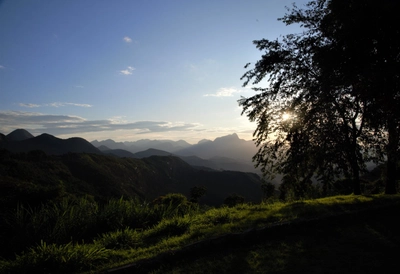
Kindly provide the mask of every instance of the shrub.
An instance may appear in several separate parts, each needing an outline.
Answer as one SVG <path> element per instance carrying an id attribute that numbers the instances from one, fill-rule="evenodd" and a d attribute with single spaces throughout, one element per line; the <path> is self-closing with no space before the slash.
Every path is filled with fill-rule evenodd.
<path id="1" fill-rule="evenodd" d="M 274 197 L 275 193 L 275 185 L 273 183 L 269 182 L 263 182 L 261 186 L 263 193 L 263 200 L 267 200 Z"/>
<path id="2" fill-rule="evenodd" d="M 232 194 L 225 198 L 224 203 L 226 205 L 229 207 L 233 207 L 239 204 L 240 204 L 244 203 L 245 199 L 244 197 L 236 194 Z"/>
<path id="3" fill-rule="evenodd" d="M 159 215 L 159 220 L 171 218 L 176 216 L 180 216 L 182 217 L 187 214 L 191 212 L 197 212 L 198 205 L 194 205 L 188 201 L 186 197 L 182 194 L 178 193 L 173 193 L 163 196 L 159 197 L 152 202 L 152 204 L 156 211 Z"/>
<path id="4" fill-rule="evenodd" d="M 203 186 L 195 186 L 190 189 L 190 201 L 196 203 L 198 203 L 200 198 L 204 196 L 206 194 L 207 190 L 207 188 Z"/>
<path id="5" fill-rule="evenodd" d="M 231 214 L 230 209 L 226 208 L 220 208 L 218 209 L 212 209 L 207 211 L 204 216 L 205 216 L 206 222 L 215 225 L 229 223 L 232 221 L 232 217 Z"/>
<path id="6" fill-rule="evenodd" d="M 100 236 L 95 242 L 95 243 L 108 249 L 125 249 L 134 248 L 140 245 L 142 241 L 142 235 L 136 231 L 130 228 L 126 228 L 123 230 L 119 230 L 112 232 L 106 233 Z"/>
<path id="7" fill-rule="evenodd" d="M 171 193 L 164 196 L 161 196 L 155 199 L 152 203 L 154 205 L 163 205 L 167 206 L 172 205 L 170 206 L 177 207 L 182 205 L 186 205 L 188 202 L 186 196 L 182 195 L 184 194 L 176 193 Z"/>

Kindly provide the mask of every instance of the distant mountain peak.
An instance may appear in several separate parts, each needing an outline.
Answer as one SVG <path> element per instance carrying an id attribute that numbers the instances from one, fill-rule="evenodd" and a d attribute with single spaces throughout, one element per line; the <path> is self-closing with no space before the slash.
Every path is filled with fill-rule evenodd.
<path id="1" fill-rule="evenodd" d="M 38 138 L 42 139 L 60 139 L 52 135 L 47 133 L 44 133 L 40 135 L 35 138 L 40 139 Z"/>
<path id="2" fill-rule="evenodd" d="M 208 142 L 212 142 L 212 141 L 207 139 L 203 139 L 199 141 L 198 144 L 207 143 Z"/>
<path id="3" fill-rule="evenodd" d="M 240 140 L 238 135 L 235 133 L 232 134 L 216 138 L 214 141 L 214 142 L 223 141 L 229 140 L 231 141 Z"/>
<path id="4" fill-rule="evenodd" d="M 10 141 L 21 141 L 35 137 L 25 129 L 17 129 L 6 135 L 7 140 Z"/>

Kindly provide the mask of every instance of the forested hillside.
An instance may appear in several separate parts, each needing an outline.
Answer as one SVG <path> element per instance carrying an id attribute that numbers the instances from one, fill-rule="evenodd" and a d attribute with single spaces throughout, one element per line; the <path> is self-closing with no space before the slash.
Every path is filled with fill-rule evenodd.
<path id="1" fill-rule="evenodd" d="M 149 201 L 167 193 L 180 192 L 189 197 L 190 189 L 195 186 L 205 186 L 208 191 L 200 202 L 212 205 L 221 205 L 226 197 L 235 193 L 244 197 L 246 201 L 261 202 L 261 180 L 256 174 L 228 171 L 206 171 L 196 169 L 177 157 L 169 156 L 154 156 L 142 159 L 122 158 L 97 154 L 77 153 L 50 156 L 40 151 L 15 154 L 3 149 L 0 153 L 0 190 L 2 194 L 0 199 L 2 206 L 13 206 L 18 202 L 36 205 L 51 200 L 58 199 L 65 196 L 88 196 L 101 201 L 111 198 L 128 197 L 137 197 Z"/>

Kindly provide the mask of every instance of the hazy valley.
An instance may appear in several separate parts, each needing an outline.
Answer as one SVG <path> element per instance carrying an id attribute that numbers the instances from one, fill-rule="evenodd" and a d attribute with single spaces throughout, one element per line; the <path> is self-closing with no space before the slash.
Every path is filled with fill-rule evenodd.
<path id="1" fill-rule="evenodd" d="M 2 166 L 5 171 L 1 176 L 3 192 L 15 194 L 10 201 L 27 199 L 34 203 L 40 203 L 43 195 L 47 196 L 77 195 L 90 195 L 104 200 L 123 196 L 127 197 L 136 196 L 150 201 L 162 195 L 177 192 L 190 196 L 190 189 L 196 186 L 203 186 L 208 190 L 200 202 L 211 205 L 221 205 L 226 197 L 233 194 L 242 195 L 246 201 L 260 202 L 262 197 L 260 189 L 261 179 L 250 160 L 256 149 L 252 142 L 239 139 L 236 134 L 218 138 L 213 141 L 202 141 L 192 146 L 184 141 L 175 141 L 142 140 L 135 142 L 118 143 L 111 140 L 89 142 L 81 138 L 60 139 L 48 134 L 42 134 L 35 137 L 26 130 L 18 129 L 7 135 L 1 135 L 0 149 L 3 149 Z M 41 193 L 36 197 L 30 194 L 30 187 Z M 13 183 L 7 182 L 6 178 L 12 178 Z"/>

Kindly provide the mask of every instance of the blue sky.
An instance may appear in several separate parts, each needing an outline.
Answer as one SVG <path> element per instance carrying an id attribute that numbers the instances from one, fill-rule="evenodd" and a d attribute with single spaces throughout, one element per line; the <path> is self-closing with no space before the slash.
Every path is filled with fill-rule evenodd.
<path id="1" fill-rule="evenodd" d="M 294 0 L 215 0 L 211 1 L 165 0 L 0 0 L 0 133 L 7 134 L 16 128 L 25 128 L 34 135 L 49 133 L 61 138 L 80 136 L 90 141 L 95 140 L 113 139 L 117 141 L 132 141 L 142 139 L 158 139 L 185 140 L 191 143 L 235 133 L 241 138 L 250 140 L 256 125 L 243 116 L 236 100 L 254 94 L 251 89 L 242 87 L 241 77 L 245 71 L 244 64 L 259 61 L 261 54 L 251 42 L 261 38 L 275 39 L 284 34 L 300 31 L 294 27 L 288 27 L 276 19 L 286 14 L 285 6 L 291 6 Z M 308 0 L 295 1 L 298 6 L 303 6 Z"/>

